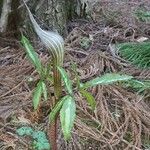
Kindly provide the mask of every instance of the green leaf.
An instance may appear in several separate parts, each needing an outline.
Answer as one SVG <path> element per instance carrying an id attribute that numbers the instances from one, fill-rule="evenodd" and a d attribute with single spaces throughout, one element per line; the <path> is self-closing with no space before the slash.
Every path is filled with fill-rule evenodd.
<path id="1" fill-rule="evenodd" d="M 42 66 L 37 54 L 34 50 L 31 44 L 28 39 L 24 36 L 22 35 L 21 43 L 22 43 L 26 50 L 28 56 L 33 64 L 36 68 L 39 73 L 43 73 L 41 71 Z"/>
<path id="2" fill-rule="evenodd" d="M 73 127 L 74 122 L 76 114 L 75 115 L 76 109 L 76 107 L 75 102 L 73 98 L 74 97 L 68 96 L 65 100 L 62 107 L 60 111 L 60 117 L 61 125 L 64 136 L 65 139 L 68 140 L 70 139 L 71 135 L 71 131 Z"/>
<path id="3" fill-rule="evenodd" d="M 100 77 L 98 77 L 92 80 L 85 83 L 86 84 L 81 84 L 81 89 L 85 89 L 90 87 L 95 86 L 99 84 L 104 85 L 110 84 L 120 81 L 126 81 L 131 79 L 134 77 L 127 75 L 123 75 L 112 73 L 108 73 L 110 74 L 106 74 Z"/>
<path id="4" fill-rule="evenodd" d="M 68 99 L 68 95 L 66 96 L 65 96 L 61 99 L 60 99 L 52 110 L 49 115 L 49 121 L 52 122 L 53 122 L 55 118 L 57 113 L 58 113 L 62 106 L 65 100 Z"/>
<path id="5" fill-rule="evenodd" d="M 123 86 L 125 86 L 127 88 L 131 88 L 140 93 L 140 92 L 144 92 L 142 91 L 150 89 L 150 80 L 145 80 L 141 81 L 132 79 L 131 80 L 124 82 L 123 81 Z"/>
<path id="6" fill-rule="evenodd" d="M 33 96 L 33 102 L 34 110 L 36 110 L 38 108 L 41 97 L 43 89 L 42 91 L 42 81 L 39 81 L 36 88 L 35 89 Z"/>
<path id="7" fill-rule="evenodd" d="M 80 93 L 81 93 L 83 97 L 85 97 L 88 103 L 92 108 L 94 111 L 96 104 L 96 103 L 95 99 L 92 94 L 87 91 L 83 90 L 81 90 Z"/>
<path id="8" fill-rule="evenodd" d="M 63 80 L 65 84 L 67 90 L 70 95 L 73 95 L 72 87 L 72 83 L 70 79 L 69 78 L 69 77 L 66 72 L 62 67 L 58 67 L 58 71 L 59 70 Z"/>
<path id="9" fill-rule="evenodd" d="M 47 88 L 45 83 L 43 82 L 41 82 L 43 95 L 45 100 L 49 99 L 48 98 Z"/>

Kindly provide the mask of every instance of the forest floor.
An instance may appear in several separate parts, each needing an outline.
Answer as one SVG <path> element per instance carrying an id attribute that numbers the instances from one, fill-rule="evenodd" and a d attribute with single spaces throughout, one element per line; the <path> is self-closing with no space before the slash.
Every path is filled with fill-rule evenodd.
<path id="1" fill-rule="evenodd" d="M 112 85 L 100 85 L 90 89 L 96 100 L 96 108 L 94 113 L 86 102 L 87 101 L 83 101 L 80 94 L 75 95 L 78 111 L 72 135 L 71 141 L 67 143 L 63 140 L 63 136 L 61 130 L 59 130 L 58 143 L 59 150 L 128 150 L 132 149 L 137 150 L 146 150 L 150 149 L 150 90 L 148 89 L 139 92 L 131 87 L 126 87 L 119 84 Z M 100 22 L 94 20 L 90 22 L 82 19 L 76 20 L 68 24 L 68 29 L 69 33 L 65 40 L 65 54 L 64 67 L 72 77 L 72 71 L 70 66 L 74 63 L 77 64 L 77 70 L 82 82 L 87 81 L 97 76 L 100 76 L 108 72 L 117 72 L 130 75 L 139 81 L 150 80 L 150 72 L 149 68 L 143 69 L 122 58 L 119 54 L 118 50 L 115 46 L 115 44 L 127 42 L 134 42 L 139 43 L 149 41 L 150 35 L 150 23 L 138 20 L 134 21 L 129 18 L 120 19 L 112 18 L 105 14 Z M 32 94 L 39 77 L 37 73 L 26 56 L 24 48 L 22 48 L 18 41 L 12 39 L 8 39 L 6 35 L 6 38 L 1 38 L 0 57 L 0 149 L 15 150 L 23 150 L 32 149 L 31 147 L 33 140 L 29 137 L 20 137 L 16 131 L 19 127 L 25 126 L 29 126 L 38 131 L 46 131 L 49 111 L 49 102 L 42 101 L 38 112 L 33 112 L 32 101 Z M 44 49 L 40 42 L 34 41 L 39 56 L 43 63 L 46 63 L 50 57 L 43 49 Z"/>

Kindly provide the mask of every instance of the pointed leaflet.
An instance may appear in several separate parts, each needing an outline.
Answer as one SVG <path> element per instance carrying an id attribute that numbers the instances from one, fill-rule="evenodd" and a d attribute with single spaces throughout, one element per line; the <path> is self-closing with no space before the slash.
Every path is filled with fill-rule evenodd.
<path id="1" fill-rule="evenodd" d="M 22 34 L 22 37 L 21 42 L 26 49 L 27 54 L 30 59 L 31 60 L 33 64 L 36 68 L 39 73 L 41 73 L 41 67 L 42 69 L 41 63 L 36 52 L 34 50 L 28 39 L 24 36 Z"/>
<path id="2" fill-rule="evenodd" d="M 58 67 L 58 71 L 59 70 L 63 80 L 65 84 L 67 90 L 70 95 L 73 95 L 72 87 L 72 83 L 70 79 L 69 78 L 69 77 L 66 72 L 62 67 Z"/>
<path id="3" fill-rule="evenodd" d="M 112 73 L 108 73 L 110 74 L 106 74 L 100 77 L 98 77 L 94 79 L 83 84 L 81 84 L 81 89 L 85 89 L 90 87 L 95 86 L 99 84 L 104 85 L 110 84 L 120 81 L 124 81 L 132 79 L 134 77 L 127 75 L 123 75 Z"/>
<path id="4" fill-rule="evenodd" d="M 42 90 L 44 98 L 46 101 L 48 99 L 47 96 L 48 98 L 47 94 L 48 96 L 46 84 L 42 81 L 41 86 L 42 84 Z"/>
<path id="5" fill-rule="evenodd" d="M 38 108 L 41 97 L 43 89 L 42 91 L 42 83 L 43 82 L 39 81 L 36 88 L 35 89 L 33 96 L 33 102 L 34 110 L 36 110 Z"/>
<path id="6" fill-rule="evenodd" d="M 69 140 L 69 139 L 71 136 L 71 130 L 72 130 L 75 118 L 76 114 L 75 116 L 76 108 L 75 102 L 73 98 L 74 97 L 68 96 L 65 100 L 62 107 L 60 111 L 60 117 L 61 125 L 64 136 L 65 139 L 68 140 Z"/>
<path id="7" fill-rule="evenodd" d="M 49 119 L 50 123 L 53 122 L 57 114 L 61 108 L 65 100 L 68 99 L 69 96 L 67 95 L 68 96 L 64 96 L 61 100 L 60 99 L 52 110 L 49 115 Z"/>
<path id="8" fill-rule="evenodd" d="M 84 97 L 85 97 L 88 103 L 92 108 L 94 111 L 96 104 L 96 103 L 95 99 L 92 94 L 85 90 L 81 90 L 80 92 L 83 96 Z"/>

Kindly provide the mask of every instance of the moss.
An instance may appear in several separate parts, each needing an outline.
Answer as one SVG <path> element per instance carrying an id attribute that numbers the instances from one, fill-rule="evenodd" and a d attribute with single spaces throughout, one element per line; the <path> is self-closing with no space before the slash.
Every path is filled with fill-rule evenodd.
<path id="1" fill-rule="evenodd" d="M 16 130 L 18 131 L 16 131 L 19 136 L 28 136 L 32 137 L 33 140 L 32 145 L 33 149 L 38 150 L 50 150 L 50 145 L 48 139 L 46 138 L 46 134 L 42 131 L 35 131 L 30 127 L 22 127 L 18 129 Z"/>
<path id="2" fill-rule="evenodd" d="M 18 129 L 16 130 L 18 131 L 16 131 L 18 135 L 23 136 L 28 135 L 26 136 L 31 136 L 33 133 L 33 129 L 30 127 L 22 127 Z"/>

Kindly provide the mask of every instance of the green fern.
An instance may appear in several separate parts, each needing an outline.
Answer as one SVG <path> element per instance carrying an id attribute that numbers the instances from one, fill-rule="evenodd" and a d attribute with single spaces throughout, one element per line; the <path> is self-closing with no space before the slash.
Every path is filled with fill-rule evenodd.
<path id="1" fill-rule="evenodd" d="M 123 85 L 124 87 L 132 89 L 137 92 L 142 93 L 142 92 L 147 90 L 148 92 L 150 89 L 150 80 L 145 80 L 141 81 L 134 79 L 133 79 L 123 82 Z"/>
<path id="2" fill-rule="evenodd" d="M 135 17 L 139 20 L 143 22 L 147 22 L 146 23 L 150 22 L 150 11 L 146 11 L 142 9 L 137 9 L 139 10 L 136 10 L 134 14 L 135 14 Z"/>
<path id="3" fill-rule="evenodd" d="M 141 68 L 150 68 L 150 42 L 136 43 L 131 42 L 133 43 L 128 43 L 118 44 L 117 46 L 119 50 L 120 55 L 125 59 L 129 61 L 133 64 L 136 65 Z"/>

